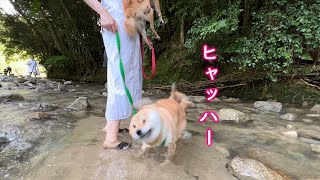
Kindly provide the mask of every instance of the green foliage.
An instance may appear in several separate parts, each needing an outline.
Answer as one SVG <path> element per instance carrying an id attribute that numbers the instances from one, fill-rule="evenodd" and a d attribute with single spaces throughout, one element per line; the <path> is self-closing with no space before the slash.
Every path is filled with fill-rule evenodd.
<path id="1" fill-rule="evenodd" d="M 63 55 L 59 56 L 53 56 L 44 61 L 44 66 L 47 70 L 50 75 L 50 73 L 55 74 L 68 74 L 69 70 L 72 69 L 71 64 L 72 66 L 70 58 L 67 57 Z"/>
<path id="2" fill-rule="evenodd" d="M 274 0 L 264 4 L 264 6 L 256 12 L 252 12 L 253 20 L 252 27 L 253 35 L 248 36 L 237 39 L 235 45 L 228 49 L 228 53 L 237 53 L 229 61 L 238 63 L 240 68 L 258 68 L 270 72 L 269 77 L 274 80 L 273 73 L 271 72 L 279 72 L 288 73 L 296 59 L 311 59 L 310 53 L 319 50 L 320 36 L 320 12 L 319 14 L 320 6 L 319 2 L 313 1 L 285 1 L 287 0 L 277 1 Z"/>

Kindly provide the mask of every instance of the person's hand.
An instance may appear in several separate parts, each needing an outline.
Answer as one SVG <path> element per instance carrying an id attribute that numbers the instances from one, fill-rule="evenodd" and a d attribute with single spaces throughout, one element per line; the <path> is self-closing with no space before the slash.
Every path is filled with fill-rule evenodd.
<path id="1" fill-rule="evenodd" d="M 101 27 L 107 29 L 108 31 L 115 32 L 118 30 L 118 26 L 116 22 L 112 16 L 106 11 L 101 14 L 100 15 L 100 23 Z"/>

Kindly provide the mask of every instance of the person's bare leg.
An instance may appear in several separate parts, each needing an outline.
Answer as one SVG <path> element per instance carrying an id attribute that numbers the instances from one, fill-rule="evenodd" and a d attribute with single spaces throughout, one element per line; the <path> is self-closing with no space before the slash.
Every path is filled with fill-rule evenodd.
<path id="1" fill-rule="evenodd" d="M 31 71 L 29 74 L 29 77 L 31 77 L 32 73 Z"/>
<path id="2" fill-rule="evenodd" d="M 103 147 L 108 148 L 115 148 L 120 142 L 118 136 L 120 124 L 120 121 L 116 120 L 118 121 L 108 121 L 106 127 L 106 132 L 107 130 L 106 136 L 106 140 L 104 142 Z"/>

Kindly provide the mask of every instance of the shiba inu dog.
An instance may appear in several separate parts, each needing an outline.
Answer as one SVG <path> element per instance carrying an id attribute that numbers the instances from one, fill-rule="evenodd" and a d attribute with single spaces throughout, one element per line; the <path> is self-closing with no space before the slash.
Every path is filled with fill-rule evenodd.
<path id="1" fill-rule="evenodd" d="M 139 140 L 143 142 L 143 144 L 139 154 L 143 155 L 146 149 L 150 147 L 160 146 L 162 145 L 168 147 L 168 154 L 167 159 L 171 160 L 172 155 L 174 155 L 176 147 L 176 141 L 181 137 L 184 130 L 186 126 L 186 115 L 185 111 L 187 107 L 192 104 L 188 99 L 186 95 L 175 90 L 175 85 L 173 84 L 170 97 L 166 99 L 159 100 L 154 103 L 147 103 L 143 104 L 138 108 L 138 112 L 133 116 L 129 126 L 129 130 L 130 134 L 135 140 Z"/>
<path id="2" fill-rule="evenodd" d="M 150 27 L 152 32 L 157 40 L 161 39 L 157 32 L 155 31 L 154 24 L 154 13 L 153 8 L 154 8 L 158 15 L 161 23 L 164 24 L 164 22 L 161 13 L 159 0 L 123 0 L 123 5 L 125 17 L 125 21 L 124 24 L 126 32 L 131 36 L 135 36 L 137 32 L 141 34 L 143 38 L 143 40 L 147 43 L 150 48 L 153 46 L 151 42 L 149 42 L 147 37 L 145 28 L 146 26 L 146 21 L 150 22 Z"/>

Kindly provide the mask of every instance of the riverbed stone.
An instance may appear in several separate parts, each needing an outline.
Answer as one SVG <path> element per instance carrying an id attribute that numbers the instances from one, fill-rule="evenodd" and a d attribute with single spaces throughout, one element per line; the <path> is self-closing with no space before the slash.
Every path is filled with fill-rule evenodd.
<path id="1" fill-rule="evenodd" d="M 319 118 L 320 116 L 320 114 L 307 114 L 306 117 Z"/>
<path id="2" fill-rule="evenodd" d="M 313 152 L 320 153 L 320 144 L 310 144 L 311 149 Z"/>
<path id="3" fill-rule="evenodd" d="M 67 91 L 66 86 L 60 83 L 58 83 L 58 91 Z"/>
<path id="4" fill-rule="evenodd" d="M 228 170 L 231 172 L 236 176 L 243 176 L 250 177 L 254 179 L 259 179 L 278 180 L 283 180 L 288 179 L 282 175 L 281 175 L 276 172 L 262 163 L 254 159 L 243 157 L 234 157 L 228 165 Z"/>
<path id="5" fill-rule="evenodd" d="M 65 80 L 64 85 L 72 85 L 72 81 L 66 81 Z"/>
<path id="6" fill-rule="evenodd" d="M 239 98 L 235 98 L 229 97 L 231 98 L 223 99 L 223 102 L 232 103 L 236 103 L 240 102 L 240 99 Z"/>
<path id="7" fill-rule="evenodd" d="M 90 107 L 90 104 L 87 97 L 80 97 L 76 99 L 72 104 L 67 107 L 67 109 L 75 110 L 82 111 L 80 110 L 85 110 Z"/>
<path id="8" fill-rule="evenodd" d="M 218 114 L 220 122 L 226 122 L 237 123 L 241 123 L 246 122 L 250 120 L 249 116 L 248 116 L 242 112 L 239 111 L 234 109 L 222 109 L 218 111 Z"/>
<path id="9" fill-rule="evenodd" d="M 285 131 L 287 132 L 282 132 L 283 135 L 289 138 L 297 138 L 298 136 L 297 132 L 295 131 Z"/>
<path id="10" fill-rule="evenodd" d="M 287 113 L 280 116 L 280 118 L 284 120 L 293 121 L 294 121 L 298 118 L 297 117 L 295 114 L 291 113 Z"/>
<path id="11" fill-rule="evenodd" d="M 37 104 L 33 107 L 32 111 L 33 110 L 35 112 L 45 112 L 52 111 L 58 108 L 58 106 L 42 102 Z"/>
<path id="12" fill-rule="evenodd" d="M 310 110 L 310 112 L 318 114 L 320 114 L 320 104 L 317 104 L 313 106 Z"/>
<path id="13" fill-rule="evenodd" d="M 70 89 L 70 90 L 67 91 L 69 92 L 76 92 L 78 90 L 74 89 Z"/>
<path id="14" fill-rule="evenodd" d="M 37 92 L 43 92 L 48 90 L 51 88 L 47 85 L 42 85 L 35 88 L 36 93 Z"/>
<path id="15" fill-rule="evenodd" d="M 13 78 L 8 76 L 2 75 L 0 77 L 0 82 L 8 82 L 13 81 Z"/>
<path id="16" fill-rule="evenodd" d="M 282 104 L 279 102 L 262 101 L 261 101 L 257 101 L 254 103 L 254 107 L 259 110 L 262 111 L 278 112 L 280 112 L 282 108 Z"/>
<path id="17" fill-rule="evenodd" d="M 23 77 L 15 77 L 13 80 L 14 83 L 22 83 L 26 82 L 26 79 Z"/>

